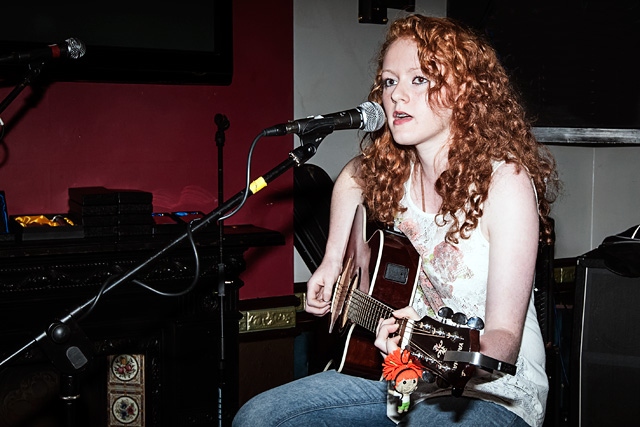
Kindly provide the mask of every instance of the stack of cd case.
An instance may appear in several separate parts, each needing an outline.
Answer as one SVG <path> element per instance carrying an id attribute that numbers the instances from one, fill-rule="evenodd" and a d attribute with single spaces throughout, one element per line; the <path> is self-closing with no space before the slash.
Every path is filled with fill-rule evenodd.
<path id="1" fill-rule="evenodd" d="M 78 187 L 68 189 L 69 199 L 69 211 L 81 220 L 86 237 L 121 236 L 152 235 L 154 226 L 154 221 L 152 217 L 153 207 L 153 195 L 149 192 L 137 190 L 128 190 L 110 189 L 103 187 Z"/>

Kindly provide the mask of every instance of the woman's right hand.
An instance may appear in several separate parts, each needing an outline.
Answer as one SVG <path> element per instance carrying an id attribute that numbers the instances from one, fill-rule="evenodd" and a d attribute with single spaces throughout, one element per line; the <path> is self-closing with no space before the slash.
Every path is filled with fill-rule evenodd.
<path id="1" fill-rule="evenodd" d="M 332 193 L 329 232 L 324 256 L 322 261 L 307 283 L 307 291 L 305 311 L 320 317 L 326 314 L 331 310 L 331 303 L 334 286 L 342 270 L 344 254 L 348 243 L 352 225 L 350 221 L 345 221 L 344 218 L 352 218 L 356 210 L 357 205 L 362 202 L 362 190 L 356 178 L 358 174 L 358 165 L 361 159 L 357 157 L 347 163 L 336 180 Z"/>
<path id="2" fill-rule="evenodd" d="M 316 316 L 322 316 L 329 312 L 331 308 L 331 303 L 333 288 L 336 282 L 340 272 L 341 266 L 324 260 L 313 274 L 307 283 L 307 290 L 305 311 Z"/>

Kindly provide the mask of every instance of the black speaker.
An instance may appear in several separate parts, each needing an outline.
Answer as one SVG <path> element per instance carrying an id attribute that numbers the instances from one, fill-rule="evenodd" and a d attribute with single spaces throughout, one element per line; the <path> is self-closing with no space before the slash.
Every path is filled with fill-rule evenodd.
<path id="1" fill-rule="evenodd" d="M 640 417 L 637 388 L 640 383 L 640 278 L 622 276 L 607 269 L 603 258 L 578 257 L 576 272 L 576 288 L 574 310 L 574 321 L 571 356 L 571 403 L 570 426 L 621 426 L 636 425 Z"/>

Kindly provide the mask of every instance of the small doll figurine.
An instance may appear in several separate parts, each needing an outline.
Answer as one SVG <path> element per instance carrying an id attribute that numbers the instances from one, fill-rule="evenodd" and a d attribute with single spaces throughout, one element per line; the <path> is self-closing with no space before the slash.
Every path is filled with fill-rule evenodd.
<path id="1" fill-rule="evenodd" d="M 393 389 L 388 392 L 400 398 L 400 404 L 398 407 L 398 413 L 403 413 L 409 411 L 410 399 L 411 393 L 417 389 L 418 381 L 422 376 L 424 368 L 417 359 L 415 359 L 407 349 L 397 349 L 386 356 L 383 365 L 383 377 L 391 383 Z"/>

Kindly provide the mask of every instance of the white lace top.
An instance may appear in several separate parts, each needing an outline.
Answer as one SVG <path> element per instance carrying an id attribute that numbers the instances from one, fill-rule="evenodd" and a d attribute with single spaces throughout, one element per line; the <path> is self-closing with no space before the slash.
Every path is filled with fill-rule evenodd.
<path id="1" fill-rule="evenodd" d="M 394 226 L 408 237 L 422 258 L 422 269 L 419 279 L 419 285 L 413 305 L 421 317 L 427 315 L 437 319 L 435 314 L 439 308 L 446 306 L 469 317 L 477 316 L 484 320 L 489 258 L 489 243 L 483 235 L 478 225 L 467 239 L 460 239 L 456 246 L 444 241 L 448 226 L 440 227 L 435 224 L 435 214 L 423 212 L 411 199 L 411 176 L 405 184 L 405 191 L 401 204 L 408 209 L 396 217 Z M 548 388 L 548 381 L 545 371 L 545 352 L 540 328 L 538 323 L 532 293 L 525 322 L 521 349 L 516 365 L 517 371 L 514 376 L 500 373 L 473 377 L 465 387 L 464 395 L 496 402 L 518 415 L 532 426 L 538 427 L 543 424 Z M 416 401 L 426 398 L 451 394 L 450 389 L 438 389 L 433 391 L 432 386 L 430 391 L 414 392 Z M 495 171 L 502 163 L 494 165 Z"/>

